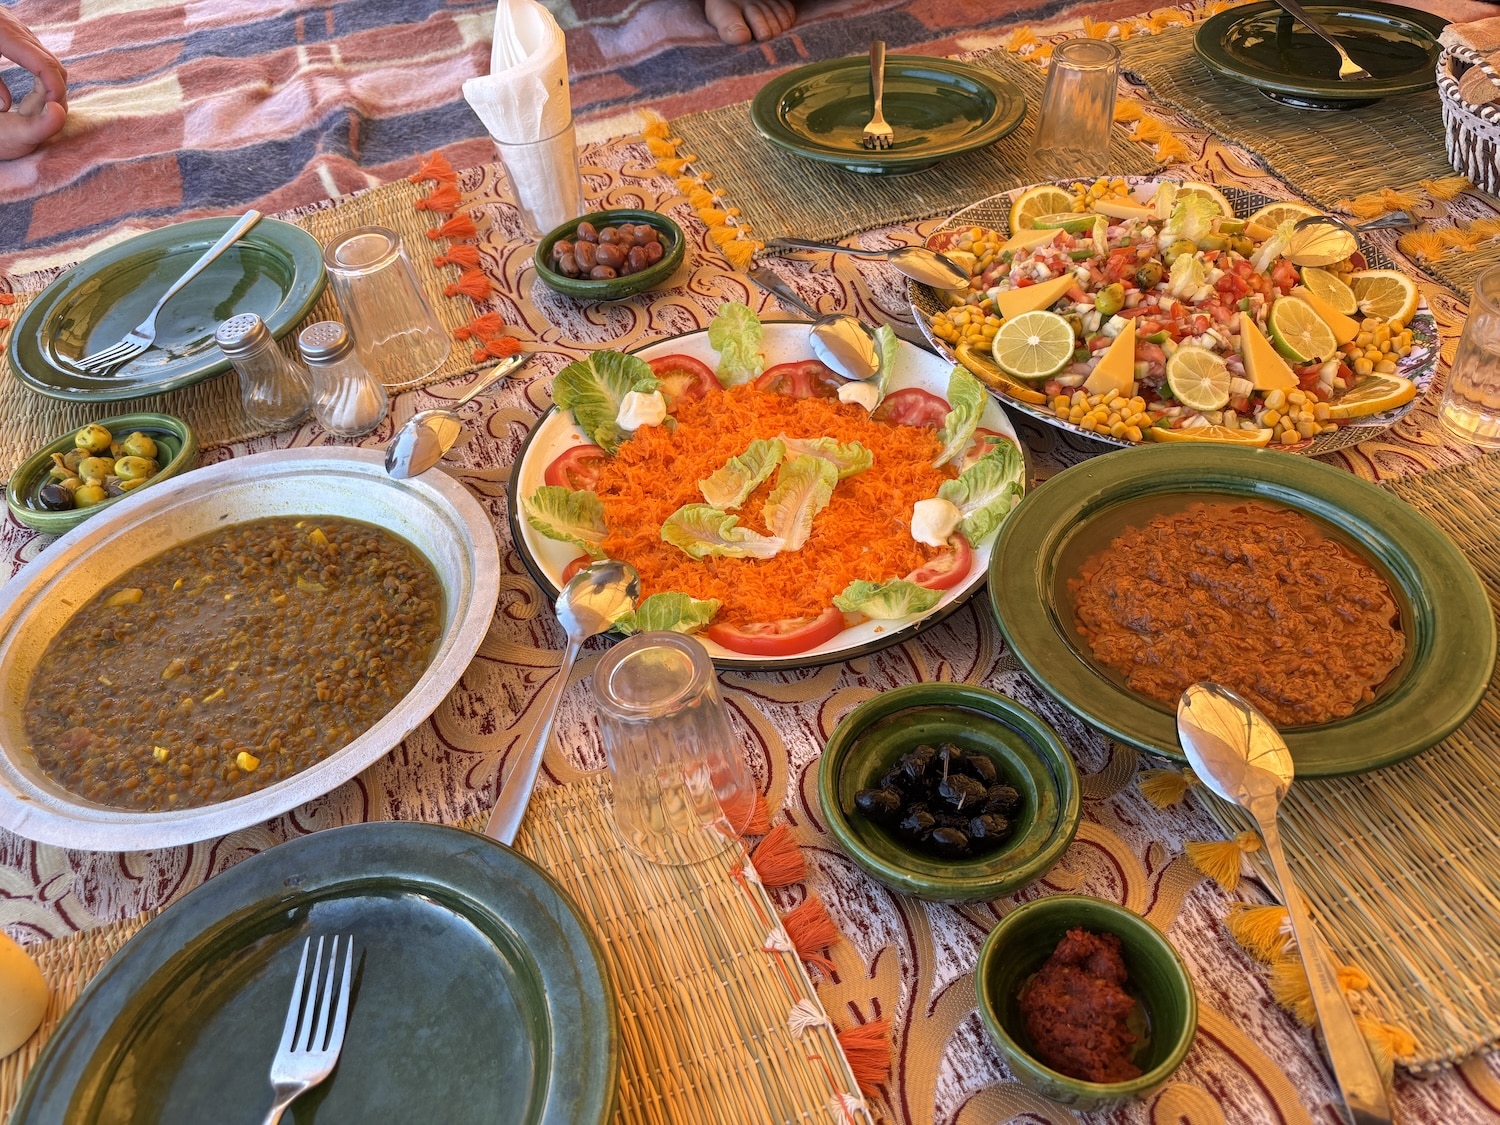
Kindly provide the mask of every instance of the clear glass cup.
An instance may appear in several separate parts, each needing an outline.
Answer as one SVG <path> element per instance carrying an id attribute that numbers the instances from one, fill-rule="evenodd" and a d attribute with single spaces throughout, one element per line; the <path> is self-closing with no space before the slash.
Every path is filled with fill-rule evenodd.
<path id="1" fill-rule="evenodd" d="M 527 142 L 514 142 L 492 137 L 528 235 L 539 239 L 559 225 L 584 213 L 583 195 L 574 124 L 571 118 L 564 127 L 549 137 Z"/>
<path id="2" fill-rule="evenodd" d="M 398 233 L 382 227 L 365 227 L 339 234 L 324 250 L 324 262 L 333 292 L 365 365 L 387 386 L 404 384 L 432 373 L 447 359 L 452 344 L 422 289 Z"/>
<path id="3" fill-rule="evenodd" d="M 1041 105 L 1039 122 L 1030 151 L 1027 165 L 1033 179 L 1040 181 L 1104 174 L 1110 167 L 1110 147 L 1121 52 L 1112 44 L 1102 40 L 1084 38 L 1069 40 L 1057 45 L 1052 54 Z"/>
<path id="4" fill-rule="evenodd" d="M 1438 417 L 1445 430 L 1463 440 L 1485 448 L 1500 448 L 1500 265 L 1486 269 L 1476 277 L 1469 310 L 1455 358 L 1448 373 Z"/>
<path id="5" fill-rule="evenodd" d="M 637 854 L 660 864 L 681 865 L 709 858 L 733 842 L 748 823 L 754 807 L 754 783 L 729 724 L 708 652 L 696 639 L 674 632 L 641 633 L 616 645 L 601 659 L 592 676 L 599 728 L 613 782 L 615 823 L 621 839 Z"/>

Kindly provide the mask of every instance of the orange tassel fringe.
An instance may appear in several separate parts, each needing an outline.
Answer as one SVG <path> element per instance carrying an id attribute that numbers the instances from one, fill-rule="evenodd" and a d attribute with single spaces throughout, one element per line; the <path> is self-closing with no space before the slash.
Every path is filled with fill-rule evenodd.
<path id="1" fill-rule="evenodd" d="M 721 802 L 722 811 L 731 825 L 743 825 L 738 831 L 741 837 L 765 836 L 771 828 L 768 802 L 763 795 L 756 793 L 751 797 L 745 797 L 737 791 L 730 800 Z"/>
<path id="2" fill-rule="evenodd" d="M 800 881 L 805 876 L 806 863 L 787 825 L 782 823 L 775 826 L 756 847 L 752 853 L 751 860 L 765 886 L 774 888 L 787 886 Z"/>
<path id="3" fill-rule="evenodd" d="M 413 205 L 419 211 L 425 210 L 450 214 L 457 210 L 461 200 L 461 194 L 455 183 L 447 183 L 436 188 L 426 196 L 418 199 Z"/>
<path id="4" fill-rule="evenodd" d="M 522 344 L 517 338 L 507 336 L 481 342 L 484 345 L 473 353 L 473 362 L 480 363 L 490 358 L 501 359 L 517 354 L 522 350 Z"/>
<path id="5" fill-rule="evenodd" d="M 482 302 L 490 296 L 493 286 L 489 278 L 477 268 L 464 271 L 457 282 L 447 285 L 444 290 L 445 296 L 452 297 L 462 294 L 471 298 L 476 302 Z"/>
<path id="6" fill-rule="evenodd" d="M 479 252 L 476 246 L 460 244 L 449 247 L 447 253 L 435 256 L 432 263 L 439 268 L 448 265 L 454 265 L 464 269 L 471 269 L 479 267 Z"/>
<path id="7" fill-rule="evenodd" d="M 0 318 L 0 331 L 10 327 L 12 322 L 9 318 Z"/>
<path id="8" fill-rule="evenodd" d="M 843 939 L 828 913 L 825 905 L 816 893 L 810 893 L 807 898 L 783 918 L 783 924 L 802 961 L 817 965 L 829 973 L 835 972 L 834 962 L 820 953 Z"/>
<path id="9" fill-rule="evenodd" d="M 426 181 L 451 182 L 456 181 L 457 173 L 452 167 L 450 162 L 439 151 L 434 151 L 426 159 L 416 172 L 408 178 L 411 183 L 418 183 Z"/>
<path id="10" fill-rule="evenodd" d="M 878 1086 L 888 1078 L 891 1066 L 890 1022 L 884 1018 L 838 1032 L 837 1037 L 848 1061 L 852 1073 L 862 1093 L 871 1098 L 878 1096 Z"/>
<path id="11" fill-rule="evenodd" d="M 13 305 L 16 299 L 13 293 L 4 292 L 0 294 L 0 305 Z"/>
<path id="12" fill-rule="evenodd" d="M 482 340 L 500 332 L 504 325 L 500 315 L 495 312 L 488 312 L 478 316 L 454 332 L 455 338 L 461 341 L 476 337 Z"/>
<path id="13" fill-rule="evenodd" d="M 465 212 L 460 212 L 444 222 L 441 226 L 427 231 L 427 236 L 434 241 L 441 239 L 451 239 L 462 241 L 477 237 L 477 228 L 471 216 Z"/>

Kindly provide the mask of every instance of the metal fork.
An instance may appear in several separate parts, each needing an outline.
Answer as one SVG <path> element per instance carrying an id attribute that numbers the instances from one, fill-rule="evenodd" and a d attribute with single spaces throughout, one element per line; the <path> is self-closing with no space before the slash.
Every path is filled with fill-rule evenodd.
<path id="1" fill-rule="evenodd" d="M 1334 48 L 1340 60 L 1339 77 L 1341 81 L 1362 81 L 1373 80 L 1374 76 L 1352 60 L 1343 46 L 1326 30 L 1313 20 L 1297 0 L 1276 0 L 1277 4 L 1299 22 Z"/>
<path id="2" fill-rule="evenodd" d="M 307 960 L 311 937 L 305 942 L 281 1040 L 270 1070 L 270 1080 L 276 1096 L 263 1125 L 277 1125 L 286 1109 L 297 1096 L 326 1079 L 337 1062 L 345 1033 L 352 981 L 352 935 L 348 940 L 344 961 L 344 971 L 334 995 L 339 938 L 334 936 L 330 952 L 327 976 L 321 1000 L 318 994 L 319 967 L 322 957 L 324 940 L 321 936 L 310 967 Z M 337 1007 L 330 1030 L 328 1016 Z"/>
<path id="3" fill-rule="evenodd" d="M 870 50 L 871 83 L 873 103 L 873 114 L 868 124 L 864 127 L 862 142 L 865 149 L 888 149 L 892 146 L 893 130 L 884 118 L 882 106 L 885 58 L 885 41 L 876 40 L 872 42 Z"/>
<path id="4" fill-rule="evenodd" d="M 1408 228 L 1417 225 L 1411 215 L 1405 211 L 1397 211 L 1376 219 L 1353 225 L 1334 216 L 1324 215 L 1308 216 L 1298 221 L 1294 226 L 1295 231 L 1318 225 L 1330 225 L 1338 227 L 1352 234 L 1375 230 Z"/>
<path id="5" fill-rule="evenodd" d="M 204 270 L 262 218 L 262 213 L 252 209 L 231 226 L 164 294 L 142 322 L 117 343 L 74 362 L 76 367 L 91 373 L 104 371 L 121 365 L 145 352 L 155 341 L 157 316 L 166 303 Z"/>

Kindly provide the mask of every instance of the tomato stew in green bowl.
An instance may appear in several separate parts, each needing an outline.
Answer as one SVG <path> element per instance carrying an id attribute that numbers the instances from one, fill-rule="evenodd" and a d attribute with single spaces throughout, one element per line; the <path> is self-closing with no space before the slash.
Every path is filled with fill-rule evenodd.
<path id="1" fill-rule="evenodd" d="M 542 239 L 533 258 L 539 277 L 549 287 L 570 297 L 603 301 L 620 300 L 660 286 L 673 275 L 685 257 L 686 241 L 681 228 L 667 216 L 647 210 L 615 209 L 588 214 L 558 226 Z M 594 278 L 588 275 L 596 265 L 616 272 L 618 276 Z M 578 258 L 580 242 L 592 244 Z M 639 268 L 630 268 L 632 256 Z M 595 238 L 579 238 L 580 232 Z"/>

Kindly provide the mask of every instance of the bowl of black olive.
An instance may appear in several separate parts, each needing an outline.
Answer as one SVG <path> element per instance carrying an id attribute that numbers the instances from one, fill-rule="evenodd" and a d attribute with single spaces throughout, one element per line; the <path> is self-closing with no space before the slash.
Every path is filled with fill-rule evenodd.
<path id="1" fill-rule="evenodd" d="M 682 229 L 665 215 L 645 210 L 617 209 L 592 213 L 560 225 L 542 239 L 533 257 L 540 279 L 551 288 L 571 297 L 607 301 L 620 300 L 661 285 L 675 272 L 685 256 L 686 244 Z"/>
<path id="2" fill-rule="evenodd" d="M 1081 817 L 1080 782 L 1071 755 L 1047 723 L 1032 711 L 993 691 L 967 684 L 932 683 L 911 685 L 877 695 L 841 720 L 823 751 L 818 778 L 819 803 L 830 832 L 856 865 L 893 889 L 922 898 L 943 901 L 980 901 L 1004 895 L 1040 877 L 1059 860 L 1073 839 Z"/>

